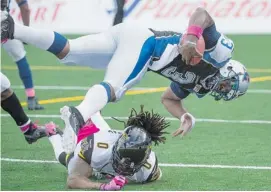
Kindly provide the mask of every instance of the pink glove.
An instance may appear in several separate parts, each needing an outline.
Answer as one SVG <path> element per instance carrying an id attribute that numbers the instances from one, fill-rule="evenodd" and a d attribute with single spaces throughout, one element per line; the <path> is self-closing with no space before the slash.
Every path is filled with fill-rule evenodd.
<path id="1" fill-rule="evenodd" d="M 128 183 L 126 178 L 122 176 L 115 176 L 109 183 L 105 183 L 100 186 L 100 190 L 107 191 L 115 191 L 120 190 L 122 189 L 124 185 Z"/>

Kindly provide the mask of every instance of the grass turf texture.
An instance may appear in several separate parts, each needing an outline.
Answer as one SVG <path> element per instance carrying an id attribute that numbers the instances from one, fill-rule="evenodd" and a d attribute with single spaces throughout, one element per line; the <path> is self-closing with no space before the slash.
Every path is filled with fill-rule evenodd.
<path id="1" fill-rule="evenodd" d="M 251 166 L 271 166 L 270 162 L 271 156 L 270 150 L 271 124 L 259 124 L 221 123 L 199 122 L 191 133 L 181 140 L 167 135 L 167 144 L 154 147 L 160 163 L 211 164 Z M 167 167 L 162 167 L 163 177 L 161 181 L 143 185 L 127 185 L 124 190 L 271 190 L 271 170 L 224 169 Z M 212 98 L 207 96 L 202 99 L 198 99 L 193 95 L 189 96 L 184 103 L 187 108 L 195 117 L 204 118 L 235 120 L 271 120 L 270 109 L 270 94 L 262 94 L 249 93 L 236 101 L 228 102 L 215 102 Z M 1 175 L 1 184 L 2 190 L 65 190 L 66 170 L 59 164 L 34 164 L 18 162 L 2 162 Z M 104 71 L 84 70 L 70 70 L 59 63 L 55 57 L 48 53 L 28 45 L 26 47 L 28 60 L 33 68 L 40 66 L 49 66 L 58 67 L 58 70 L 42 70 L 36 69 L 32 71 L 35 85 L 68 86 L 87 86 L 100 82 L 103 78 Z M 1 133 L 2 137 L 1 146 L 1 154 L 2 158 L 54 160 L 54 154 L 48 140 L 44 139 L 32 145 L 27 144 L 13 121 L 10 117 L 1 117 Z M 269 58 L 270 51 L 268 42 L 271 42 L 271 35 L 255 36 L 245 35 L 243 36 L 230 36 L 235 42 L 235 58 L 246 64 L 247 68 L 260 69 L 268 69 L 269 71 L 258 73 L 252 72 L 251 77 L 271 76 Z M 109 104 L 103 111 L 103 116 L 127 116 L 132 108 L 139 109 L 139 104 L 144 104 L 146 109 L 151 109 L 165 116 L 170 116 L 160 103 L 160 93 L 151 93 L 153 94 L 125 96 L 118 104 Z M 79 96 L 85 95 L 86 91 L 57 90 L 35 90 L 40 100 L 62 97 Z M 8 76 L 11 81 L 12 85 L 21 85 L 17 70 L 4 68 L 17 66 L 2 49 L 2 56 L 1 61 L 4 73 Z M 160 87 L 169 85 L 169 81 L 154 74 L 148 73 L 138 87 Z M 65 102 L 45 105 L 46 111 L 26 112 L 29 114 L 59 114 L 59 108 L 66 104 L 75 105 L 80 102 Z M 271 89 L 271 81 L 251 83 L 250 89 Z M 63 127 L 61 119 L 40 118 L 40 123 L 44 123 L 52 120 Z M 167 129 L 171 134 L 179 125 L 178 121 L 171 121 L 171 126 Z M 24 89 L 15 89 L 16 93 L 22 101 L 25 101 Z M 113 120 L 108 120 L 109 124 L 115 128 L 121 129 L 123 125 Z"/>

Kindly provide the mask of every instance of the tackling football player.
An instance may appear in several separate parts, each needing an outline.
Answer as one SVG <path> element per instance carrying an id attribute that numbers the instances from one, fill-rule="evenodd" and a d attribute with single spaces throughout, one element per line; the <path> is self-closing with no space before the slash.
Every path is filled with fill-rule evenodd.
<path id="1" fill-rule="evenodd" d="M 200 98 L 210 93 L 217 100 L 224 99 L 222 100 L 229 101 L 245 94 L 248 88 L 249 82 L 249 76 L 245 67 L 239 62 L 231 60 L 234 47 L 233 41 L 217 31 L 215 22 L 206 10 L 198 7 L 190 17 L 185 39 L 183 34 L 175 32 L 161 31 L 157 31 L 130 23 L 125 23 L 117 25 L 101 33 L 84 36 L 76 39 L 68 40 L 63 36 L 58 33 L 48 30 L 44 30 L 32 28 L 14 23 L 13 19 L 9 16 L 2 24 L 1 30 L 2 38 L 18 39 L 48 51 L 56 55 L 62 63 L 75 65 L 88 66 L 95 68 L 101 68 L 106 70 L 105 76 L 102 82 L 91 87 L 88 91 L 83 101 L 77 107 L 70 107 L 66 106 L 61 109 L 62 118 L 65 122 L 67 127 L 73 127 L 75 130 L 83 126 L 88 119 L 95 113 L 103 108 L 109 102 L 115 102 L 121 99 L 125 92 L 138 83 L 147 71 L 152 71 L 169 79 L 173 82 L 162 97 L 162 102 L 170 113 L 181 121 L 180 126 L 173 135 L 176 136 L 180 134 L 184 135 L 195 125 L 195 119 L 183 106 L 181 100 L 185 99 L 190 93 L 194 93 Z M 199 53 L 197 49 L 198 41 L 203 38 L 205 42 L 205 50 L 203 54 Z M 191 65 L 191 61 L 196 57 L 202 58 L 197 65 Z"/>
<path id="2" fill-rule="evenodd" d="M 143 111 L 143 106 L 141 106 L 141 110 L 138 114 L 133 108 L 123 131 L 111 130 L 100 114 L 98 113 L 91 117 L 91 120 L 82 128 L 76 131 L 76 136 L 73 129 L 69 129 L 65 128 L 64 133 L 69 131 L 70 137 L 65 141 L 56 129 L 56 125 L 52 122 L 46 125 L 48 134 L 50 133 L 49 139 L 54 149 L 56 159 L 63 165 L 67 167 L 68 171 L 67 185 L 69 188 L 82 189 L 119 190 L 127 183 L 126 178 L 137 183 L 145 183 L 154 181 L 160 179 L 162 175 L 161 169 L 159 168 L 157 158 L 154 152 L 151 150 L 152 142 L 156 145 L 160 143 L 164 143 L 166 139 L 163 135 L 164 129 L 170 125 L 165 119 L 158 114 L 147 111 Z M 94 174 L 94 172 L 109 176 L 113 178 L 109 183 L 101 183 L 88 179 Z M 67 150 L 72 152 L 67 154 Z"/>

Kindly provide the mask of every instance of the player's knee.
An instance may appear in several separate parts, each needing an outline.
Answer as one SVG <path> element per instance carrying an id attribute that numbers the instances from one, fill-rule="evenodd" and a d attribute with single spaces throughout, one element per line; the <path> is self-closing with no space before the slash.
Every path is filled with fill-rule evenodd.
<path id="1" fill-rule="evenodd" d="M 5 100 L 6 99 L 10 96 L 11 96 L 13 92 L 10 88 L 10 84 L 11 85 L 9 80 L 5 75 L 1 73 L 1 101 Z"/>
<path id="2" fill-rule="evenodd" d="M 13 93 L 12 89 L 8 88 L 7 89 L 1 92 L 1 101 L 3 101 L 10 97 Z"/>
<path id="3" fill-rule="evenodd" d="M 4 43 L 4 48 L 8 53 L 13 60 L 14 61 L 16 62 L 20 60 L 24 57 L 25 57 L 26 53 L 23 45 L 21 41 L 13 39 L 15 40 L 13 40 L 8 41 L 5 45 Z"/>
<path id="4" fill-rule="evenodd" d="M 70 45 L 68 40 L 65 46 L 62 50 L 61 52 L 56 55 L 59 59 L 62 59 L 66 57 L 70 51 Z"/>
<path id="5" fill-rule="evenodd" d="M 116 96 L 115 91 L 116 93 L 116 88 L 113 87 L 110 83 L 106 82 L 101 82 L 100 85 L 104 87 L 106 91 L 108 100 L 108 102 L 112 102 L 116 101 Z"/>

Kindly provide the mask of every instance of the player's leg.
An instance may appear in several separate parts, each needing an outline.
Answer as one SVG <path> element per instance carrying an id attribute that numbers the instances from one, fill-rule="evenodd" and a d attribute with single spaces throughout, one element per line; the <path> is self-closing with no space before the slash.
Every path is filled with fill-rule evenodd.
<path id="1" fill-rule="evenodd" d="M 47 51 L 52 53 L 58 57 L 62 63 L 67 64 L 86 66 L 89 66 L 93 68 L 105 68 L 108 64 L 116 48 L 116 44 L 112 36 L 110 31 L 103 33 L 90 35 L 71 40 L 67 40 L 64 36 L 55 32 L 41 29 L 36 29 L 31 27 L 25 26 L 18 24 L 14 24 L 12 18 L 9 16 L 5 22 L 8 23 L 11 35 L 7 38 L 14 38 L 35 46 L 39 48 Z M 14 32 L 12 32 L 12 25 L 14 28 Z M 114 31 L 115 29 L 111 29 Z"/>
<path id="2" fill-rule="evenodd" d="M 95 114 L 91 116 L 91 120 L 96 126 L 98 128 L 101 130 L 109 130 L 111 129 L 109 125 L 107 123 L 102 116 L 100 112 L 99 112 L 95 113 Z"/>
<path id="3" fill-rule="evenodd" d="M 58 57 L 60 59 L 65 57 L 69 50 L 69 46 L 68 41 L 65 37 L 53 31 L 47 30 L 38 29 L 26 26 L 20 24 L 14 23 L 13 19 L 9 14 L 6 19 L 2 21 L 1 22 L 1 41 L 2 43 L 7 41 L 7 39 L 17 39 L 21 41 L 35 46 L 43 50 L 45 50 L 52 53 Z"/>
<path id="4" fill-rule="evenodd" d="M 107 68 L 106 74 L 103 82 L 95 85 L 90 88 L 85 97 L 83 101 L 76 107 L 82 116 L 85 121 L 91 117 L 95 113 L 100 110 L 109 102 L 115 101 L 120 99 L 128 89 L 129 89 L 134 85 L 139 82 L 147 70 L 149 61 L 151 57 L 153 50 L 155 40 L 152 36 L 154 35 L 147 29 L 143 28 L 138 28 L 134 29 L 132 26 L 128 25 L 118 34 L 119 39 L 118 46 Z"/>
<path id="5" fill-rule="evenodd" d="M 35 96 L 35 92 L 33 83 L 31 70 L 28 62 L 26 58 L 26 52 L 25 50 L 22 42 L 18 40 L 14 39 L 15 40 L 8 40 L 4 45 L 3 43 L 3 48 L 6 50 L 13 60 L 17 65 L 19 71 L 19 75 L 24 85 L 27 98 L 28 108 L 30 110 L 40 110 L 44 108 L 39 104 L 37 99 Z"/>
<path id="6" fill-rule="evenodd" d="M 56 160 L 57 160 L 63 165 L 66 167 L 68 158 L 69 156 L 72 157 L 72 155 L 68 155 L 63 148 L 62 139 L 62 131 L 56 128 L 58 127 L 52 122 L 49 123 L 44 125 L 47 133 L 48 133 L 48 138 L 53 148 Z"/>
<path id="7" fill-rule="evenodd" d="M 38 129 L 37 125 L 31 122 L 31 121 L 25 113 L 16 95 L 10 88 L 10 82 L 6 76 L 1 73 L 1 106 L 3 110 L 10 114 L 24 135 L 26 139 L 26 141 L 30 144 L 36 141 L 41 138 L 46 136 L 46 134 L 42 129 Z"/>

